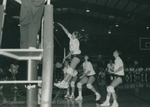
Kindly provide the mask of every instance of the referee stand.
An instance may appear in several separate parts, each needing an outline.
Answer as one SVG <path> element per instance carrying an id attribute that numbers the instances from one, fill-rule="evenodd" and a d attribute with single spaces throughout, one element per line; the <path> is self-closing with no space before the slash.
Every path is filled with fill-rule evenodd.
<path id="1" fill-rule="evenodd" d="M 53 6 L 49 3 L 52 1 L 48 0 L 47 1 L 47 5 L 45 5 L 45 9 L 42 28 L 43 38 L 43 49 L 0 49 L 0 55 L 1 55 L 18 60 L 23 60 L 28 62 L 27 71 L 27 80 L 25 81 L 0 81 L 0 84 L 29 84 L 27 90 L 27 107 L 37 107 L 37 92 L 38 94 L 37 88 L 37 84 L 34 88 L 31 84 L 35 84 L 42 83 L 41 94 L 41 102 L 40 107 L 51 107 L 52 105 L 52 98 L 53 80 L 53 66 L 54 50 L 53 31 Z M 7 0 L 3 0 L 3 5 L 0 6 L 0 28 L 0 44 L 1 46 L 3 29 L 5 15 L 5 11 L 7 2 Z M 42 78 L 43 76 L 42 81 L 38 80 L 37 73 L 37 61 L 38 61 L 41 60 L 43 61 Z"/>

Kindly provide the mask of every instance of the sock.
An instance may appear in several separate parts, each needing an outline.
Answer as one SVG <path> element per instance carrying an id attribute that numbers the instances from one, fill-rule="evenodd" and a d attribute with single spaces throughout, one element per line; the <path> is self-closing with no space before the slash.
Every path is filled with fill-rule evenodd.
<path id="1" fill-rule="evenodd" d="M 82 91 L 79 91 L 79 96 L 82 97 Z"/>
<path id="2" fill-rule="evenodd" d="M 113 102 L 113 103 L 117 103 L 117 102 L 116 98 Z"/>
<path id="3" fill-rule="evenodd" d="M 70 94 L 74 96 L 74 93 L 72 93 Z"/>
<path id="4" fill-rule="evenodd" d="M 110 96 L 107 96 L 106 98 L 106 102 L 109 102 L 110 100 Z"/>
<path id="5" fill-rule="evenodd" d="M 70 94 L 68 90 L 67 93 L 68 96 Z"/>
<path id="6" fill-rule="evenodd" d="M 101 95 L 97 92 L 94 94 L 99 95 Z"/>

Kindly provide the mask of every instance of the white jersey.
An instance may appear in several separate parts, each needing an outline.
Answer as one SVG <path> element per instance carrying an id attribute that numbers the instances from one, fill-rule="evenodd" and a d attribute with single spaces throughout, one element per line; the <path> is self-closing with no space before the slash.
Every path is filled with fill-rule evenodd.
<path id="1" fill-rule="evenodd" d="M 122 59 L 119 57 L 118 56 L 115 60 L 114 69 L 115 72 L 118 68 L 122 67 L 123 69 L 118 72 L 117 72 L 113 74 L 124 76 L 124 65 Z"/>
<path id="2" fill-rule="evenodd" d="M 89 71 L 90 71 L 90 73 L 86 75 L 88 76 L 95 75 L 96 74 L 94 70 L 91 62 L 88 61 L 83 63 L 83 68 L 85 73 Z"/>
<path id="3" fill-rule="evenodd" d="M 70 42 L 69 45 L 70 51 L 73 51 L 73 55 L 76 54 L 81 54 L 80 45 L 80 44 L 79 40 L 75 38 L 76 39 L 72 39 L 71 35 L 72 36 L 69 32 L 68 37 L 70 38 Z"/>
<path id="4" fill-rule="evenodd" d="M 69 67 L 68 65 L 68 67 L 64 67 L 63 72 L 65 74 L 66 74 Z M 74 70 L 73 77 L 77 76 L 78 73 L 77 70 Z"/>

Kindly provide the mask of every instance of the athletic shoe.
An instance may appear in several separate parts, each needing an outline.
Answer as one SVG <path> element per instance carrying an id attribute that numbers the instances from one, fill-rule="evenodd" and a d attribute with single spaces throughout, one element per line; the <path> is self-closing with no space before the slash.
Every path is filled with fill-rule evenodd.
<path id="1" fill-rule="evenodd" d="M 68 98 L 72 99 L 76 97 L 74 95 L 69 95 L 71 96 Z"/>
<path id="2" fill-rule="evenodd" d="M 67 82 L 63 83 L 62 82 L 57 86 L 62 89 L 66 89 L 70 86 L 69 85 Z"/>
<path id="3" fill-rule="evenodd" d="M 100 100 L 100 96 L 101 98 L 100 94 L 96 94 L 96 101 Z"/>
<path id="4" fill-rule="evenodd" d="M 119 106 L 117 102 L 113 102 L 112 106 L 110 107 L 118 107 Z"/>
<path id="5" fill-rule="evenodd" d="M 61 88 L 61 84 L 63 83 L 60 82 L 58 83 L 54 83 L 54 87 L 55 86 L 59 88 Z"/>
<path id="6" fill-rule="evenodd" d="M 78 96 L 75 100 L 82 100 L 84 98 L 82 96 Z"/>
<path id="7" fill-rule="evenodd" d="M 110 106 L 110 103 L 105 101 L 105 102 L 100 105 L 101 106 Z"/>
<path id="8" fill-rule="evenodd" d="M 66 81 L 65 83 L 60 86 L 64 89 L 66 89 L 70 86 L 69 85 Z"/>
<path id="9" fill-rule="evenodd" d="M 55 86 L 62 89 L 66 89 L 70 86 L 68 85 L 70 84 L 61 82 L 59 83 L 54 83 Z"/>
<path id="10" fill-rule="evenodd" d="M 60 83 L 54 83 L 54 86 L 58 87 Z"/>
<path id="11" fill-rule="evenodd" d="M 54 87 L 55 86 L 59 88 L 60 85 L 64 83 L 62 82 L 58 81 L 60 82 L 54 83 Z"/>
<path id="12" fill-rule="evenodd" d="M 63 97 L 68 98 L 71 96 L 67 94 Z"/>

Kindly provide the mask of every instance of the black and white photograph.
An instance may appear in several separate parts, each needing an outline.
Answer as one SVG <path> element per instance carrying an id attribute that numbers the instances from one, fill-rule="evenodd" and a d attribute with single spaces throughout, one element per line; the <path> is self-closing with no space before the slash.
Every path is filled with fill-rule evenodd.
<path id="1" fill-rule="evenodd" d="M 150 0 L 0 0 L 0 107 L 150 107 Z"/>

